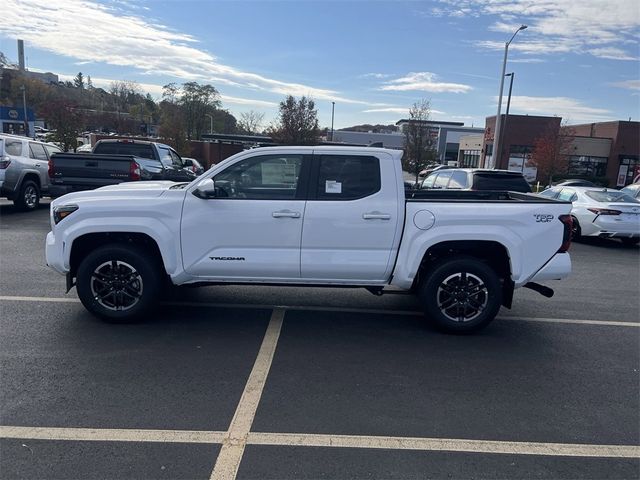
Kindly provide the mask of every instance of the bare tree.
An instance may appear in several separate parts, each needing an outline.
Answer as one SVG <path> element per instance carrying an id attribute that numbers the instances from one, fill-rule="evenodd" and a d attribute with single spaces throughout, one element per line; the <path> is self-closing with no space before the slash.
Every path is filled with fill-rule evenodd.
<path id="1" fill-rule="evenodd" d="M 430 118 L 431 109 L 429 100 L 422 99 L 414 104 L 409 110 L 409 122 L 404 126 L 405 144 L 405 155 L 403 159 L 403 166 L 404 170 L 414 174 L 416 185 L 419 180 L 419 174 L 434 157 L 434 152 L 430 140 L 430 131 L 427 123 Z"/>
<path id="2" fill-rule="evenodd" d="M 264 118 L 264 113 L 260 113 L 253 110 L 248 112 L 244 112 L 240 114 L 240 118 L 237 123 L 237 127 L 240 132 L 244 134 L 256 134 L 260 131 Z"/>
<path id="3" fill-rule="evenodd" d="M 537 168 L 539 178 L 548 179 L 549 185 L 551 185 L 554 177 L 566 173 L 568 166 L 569 154 L 575 132 L 572 128 L 565 126 L 559 128 L 555 125 L 549 127 L 538 137 L 534 143 L 534 148 L 531 156 L 530 163 Z"/>

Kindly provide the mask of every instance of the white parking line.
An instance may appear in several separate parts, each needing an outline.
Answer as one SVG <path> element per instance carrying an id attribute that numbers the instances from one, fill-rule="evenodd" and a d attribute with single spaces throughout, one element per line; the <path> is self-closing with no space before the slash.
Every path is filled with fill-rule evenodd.
<path id="1" fill-rule="evenodd" d="M 450 451 L 474 453 L 556 456 L 614 458 L 640 458 L 640 446 L 632 445 L 612 445 L 501 441 L 437 438 L 348 435 L 247 432 L 233 442 L 229 442 L 229 432 L 209 431 L 67 428 L 56 428 L 0 426 L 0 438 L 78 441 L 103 441 L 220 444 L 241 448 L 227 448 L 227 453 L 223 459 L 221 450 L 212 478 L 234 478 L 245 444 L 256 445 L 349 448 L 426 451 Z M 248 422 L 244 419 L 237 424 L 244 429 Z"/>
<path id="2" fill-rule="evenodd" d="M 284 310 L 278 308 L 273 310 L 267 330 L 253 368 L 249 377 L 226 436 L 210 478 L 214 480 L 231 479 L 235 478 L 243 455 L 248 435 L 250 431 L 274 356 L 284 317 Z"/>
<path id="3" fill-rule="evenodd" d="M 162 302 L 162 305 L 188 307 L 211 308 L 225 308 L 259 310 L 273 309 L 326 312 L 358 313 L 363 314 L 421 316 L 423 312 L 411 310 L 362 309 L 358 308 L 311 306 L 287 305 L 245 304 L 238 304 L 206 302 L 173 301 L 175 302 Z M 499 315 L 495 320 L 510 321 L 518 321 L 544 323 L 607 326 L 640 328 L 640 322 L 607 320 L 577 319 L 551 318 L 505 316 Z M 66 303 L 81 303 L 77 298 L 57 297 L 0 296 L 0 301 L 43 302 Z"/>
<path id="4" fill-rule="evenodd" d="M 36 427 L 12 426 L 0 426 L 0 438 L 27 439 L 53 440 L 90 441 L 144 442 L 177 443 L 222 443 L 227 432 L 211 431 L 156 430 L 140 429 L 104 429 L 82 428 Z"/>
<path id="5" fill-rule="evenodd" d="M 405 450 L 474 452 L 481 453 L 558 456 L 599 457 L 636 458 L 640 457 L 640 446 L 573 444 L 497 441 L 433 438 L 345 435 L 273 433 L 265 433 L 251 432 L 247 443 L 254 445 L 270 445 L 299 446 Z"/>

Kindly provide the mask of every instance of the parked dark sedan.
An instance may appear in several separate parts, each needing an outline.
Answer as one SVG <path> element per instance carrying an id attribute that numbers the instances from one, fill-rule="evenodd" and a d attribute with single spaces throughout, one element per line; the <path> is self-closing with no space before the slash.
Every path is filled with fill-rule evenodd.
<path id="1" fill-rule="evenodd" d="M 511 191 L 526 193 L 531 192 L 531 188 L 523 176 L 521 172 L 502 170 L 455 168 L 433 172 L 422 182 L 421 189 L 445 189 L 468 190 L 488 190 Z"/>

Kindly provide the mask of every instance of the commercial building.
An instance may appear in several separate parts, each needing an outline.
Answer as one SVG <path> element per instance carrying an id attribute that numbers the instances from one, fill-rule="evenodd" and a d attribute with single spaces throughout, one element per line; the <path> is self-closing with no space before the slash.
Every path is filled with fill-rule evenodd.
<path id="1" fill-rule="evenodd" d="M 484 167 L 522 171 L 531 182 L 536 179 L 536 169 L 529 163 L 536 141 L 550 131 L 560 132 L 571 139 L 568 149 L 568 168 L 565 176 L 591 179 L 612 187 L 621 187 L 633 182 L 634 178 L 640 174 L 640 122 L 618 121 L 573 125 L 561 129 L 561 117 L 517 115 L 509 115 L 506 119 L 503 114 L 502 127 L 501 154 L 493 156 L 493 151 L 496 116 L 487 117 L 481 151 L 480 166 Z"/>
<path id="2" fill-rule="evenodd" d="M 24 135 L 25 133 L 25 119 L 24 108 L 21 106 L 0 106 L 0 132 L 9 134 Z M 34 135 L 35 117 L 33 110 L 29 108 L 26 109 L 28 128 L 29 135 Z"/>
<path id="3" fill-rule="evenodd" d="M 483 134 L 474 134 L 470 135 L 461 135 L 458 150 L 458 155 L 457 159 L 459 168 L 475 168 L 479 167 L 481 158 L 483 139 L 484 138 Z"/>
<path id="4" fill-rule="evenodd" d="M 342 143 L 352 145 L 360 145 L 365 146 L 373 144 L 381 144 L 383 148 L 398 149 L 403 149 L 405 138 L 403 134 L 398 132 L 394 133 L 362 132 L 358 131 L 336 130 L 333 133 L 332 143 Z"/>
<path id="5" fill-rule="evenodd" d="M 457 161 L 460 141 L 461 137 L 470 134 L 483 134 L 483 128 L 471 127 L 465 127 L 463 122 L 430 121 L 419 121 L 429 129 L 430 145 L 436 150 L 438 163 L 447 164 Z M 405 126 L 417 120 L 403 119 L 396 123 L 400 130 L 404 131 Z"/>

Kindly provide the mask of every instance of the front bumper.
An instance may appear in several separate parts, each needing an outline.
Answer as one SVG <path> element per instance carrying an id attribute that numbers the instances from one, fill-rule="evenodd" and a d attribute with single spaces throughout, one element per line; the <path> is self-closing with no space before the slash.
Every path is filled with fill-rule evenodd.
<path id="1" fill-rule="evenodd" d="M 65 260 L 64 241 L 57 241 L 53 231 L 52 231 L 47 234 L 46 241 L 45 256 L 46 254 L 46 262 L 49 267 L 61 274 L 67 274 L 70 270 L 69 265 L 66 264 Z"/>
<path id="2" fill-rule="evenodd" d="M 571 273 L 571 268 L 572 268 L 570 256 L 568 253 L 556 253 L 528 282 L 538 282 L 550 280 L 560 280 L 568 277 Z"/>

